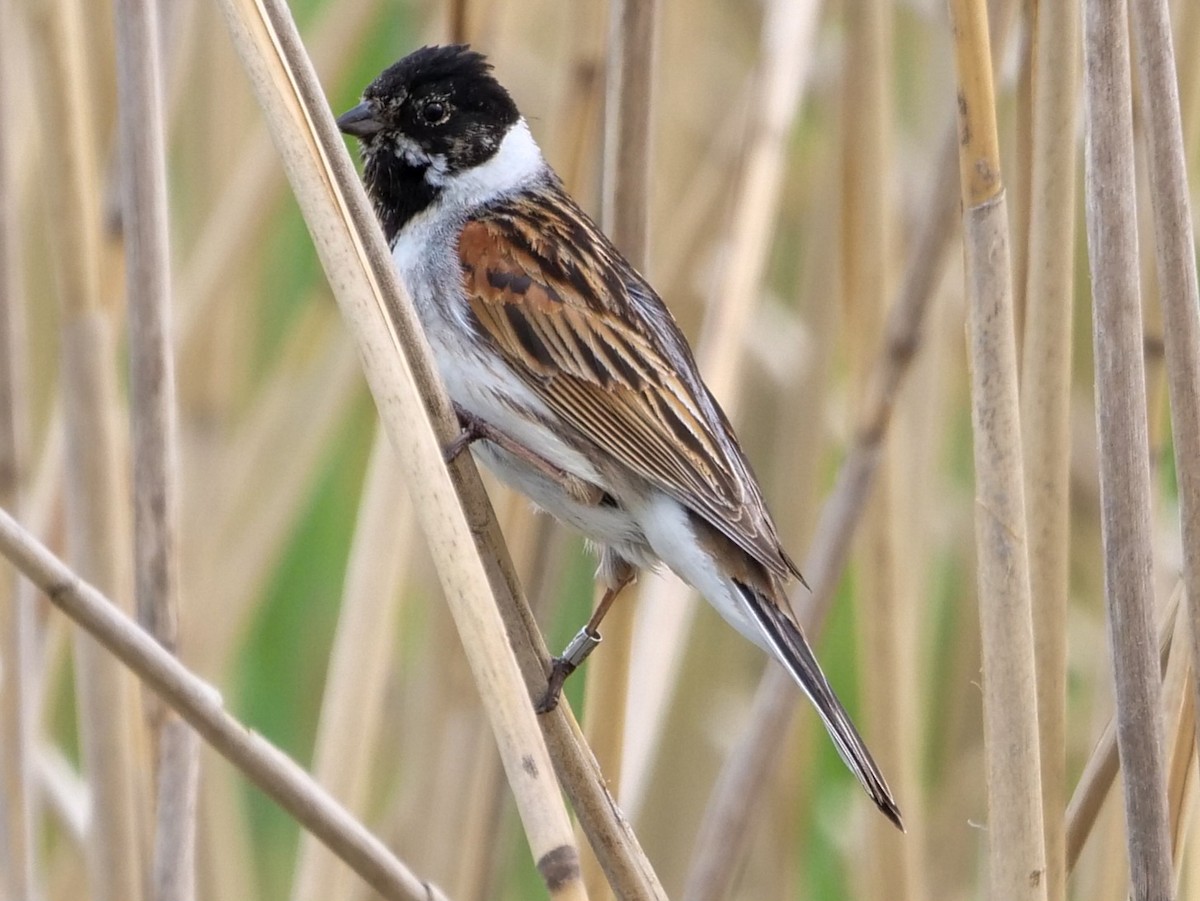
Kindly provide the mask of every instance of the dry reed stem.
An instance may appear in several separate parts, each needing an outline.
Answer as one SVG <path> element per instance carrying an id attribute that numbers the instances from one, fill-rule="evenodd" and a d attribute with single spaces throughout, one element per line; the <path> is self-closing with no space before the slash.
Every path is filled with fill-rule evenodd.
<path id="1" fill-rule="evenodd" d="M 1162 675 L 1162 696 L 1167 738 L 1167 794 L 1174 881 L 1177 886 L 1184 849 L 1184 840 L 1193 791 L 1193 760 L 1195 752 L 1195 723 L 1192 686 L 1193 679 L 1190 634 L 1190 622 L 1188 617 L 1177 617 L 1172 645 L 1176 650 Z"/>
<path id="2" fill-rule="evenodd" d="M 892 219 L 891 144 L 892 15 L 890 5 L 877 1 L 854 3 L 845 9 L 846 50 L 843 62 L 842 129 L 842 301 L 855 402 L 866 403 L 874 352 L 879 343 L 889 297 Z M 876 491 L 868 502 L 858 546 L 859 570 L 857 630 L 859 645 L 864 735 L 883 771 L 895 787 L 918 788 L 917 721 L 905 717 L 916 691 L 915 672 L 907 663 L 913 651 L 905 640 L 915 636 L 910 624 L 916 609 L 907 570 L 912 564 L 904 551 L 898 523 L 905 514 L 899 507 L 898 480 L 903 479 L 900 451 L 894 443 L 884 448 Z M 924 896 L 919 883 L 921 840 L 899 832 L 883 817 L 871 817 L 862 848 L 873 863 L 862 875 L 863 897 L 896 901 Z M 913 826 L 907 805 L 903 799 L 906 827 Z"/>
<path id="3" fill-rule="evenodd" d="M 1151 620 L 1153 599 L 1149 469 L 1136 224 L 1136 203 L 1127 10 L 1122 0 L 1091 0 L 1085 9 L 1084 36 L 1086 119 L 1085 190 L 1089 254 L 1093 291 L 1093 319 L 1105 589 L 1116 692 L 1118 744 L 1122 765 L 1131 889 L 1134 900 L 1173 898 L 1159 685 Z"/>
<path id="4" fill-rule="evenodd" d="M 46 594 L 51 602 L 96 639 L 115 658 L 130 668 L 199 732 L 217 750 L 298 821 L 319 836 L 384 897 L 404 901 L 426 901 L 445 898 L 436 888 L 419 880 L 286 754 L 226 713 L 219 691 L 189 670 L 95 588 L 84 581 L 7 513 L 0 509 L 0 551 Z"/>
<path id="5" fill-rule="evenodd" d="M 1028 3 L 1024 10 L 1027 27 L 1022 29 L 1018 38 L 1018 66 L 1015 88 L 1015 108 L 1011 115 L 1011 162 L 1007 168 L 1006 193 L 1013 238 L 1011 249 L 1014 329 L 1018 362 L 1024 359 L 1024 342 L 1027 331 L 1026 309 L 1028 301 L 1026 294 L 1030 261 L 1029 237 L 1031 230 L 1033 196 L 1034 114 L 1033 110 L 1036 68 L 1033 58 L 1036 51 L 1036 22 L 1038 14 L 1038 3 Z"/>
<path id="6" fill-rule="evenodd" d="M 451 43 L 466 43 L 470 40 L 469 33 L 469 22 L 470 18 L 469 7 L 469 0 L 451 0 L 448 4 L 448 14 L 447 35 Z"/>
<path id="7" fill-rule="evenodd" d="M 609 39 L 608 43 L 601 218 L 602 227 L 635 268 L 648 275 L 654 82 L 659 0 L 614 0 L 610 5 Z M 613 793 L 620 791 L 629 679 L 638 586 L 634 585 L 604 620 L 604 651 L 593 657 L 586 676 L 583 718 L 586 737 Z M 584 856 L 583 873 L 590 897 L 598 899 L 613 896 L 594 856 Z"/>
<path id="8" fill-rule="evenodd" d="M 178 584 L 176 550 L 177 475 L 177 433 L 174 403 L 174 359 L 169 345 L 170 295 L 169 224 L 167 204 L 160 75 L 158 67 L 156 4 L 147 0 L 116 0 L 120 143 L 122 149 L 123 231 L 126 259 L 126 285 L 130 331 L 132 448 L 134 478 L 135 582 L 138 619 L 170 651 L 177 643 Z"/>
<path id="9" fill-rule="evenodd" d="M 130 340 L 135 599 L 139 622 L 169 651 L 175 652 L 178 640 L 179 592 L 178 523 L 178 445 L 175 400 L 174 360 L 171 345 L 169 230 L 157 5 L 155 0 L 117 0 L 115 8 L 117 31 L 119 181 L 123 205 L 122 226 L 126 258 L 126 286 Z M 151 704 L 148 710 L 155 754 L 156 808 L 151 888 L 154 899 L 188 901 L 195 897 L 195 802 L 199 772 L 199 743 L 178 720 Z"/>
<path id="10" fill-rule="evenodd" d="M 151 873 L 151 897 L 157 901 L 184 901 L 195 897 L 197 813 L 201 743 L 198 734 L 178 716 L 171 714 L 164 718 L 158 737 L 158 768 L 155 828 L 155 842 Z"/>
<path id="11" fill-rule="evenodd" d="M 1 852 L 0 892 L 10 899 L 35 897 L 35 809 L 32 736 L 36 725 L 31 683 L 33 679 L 33 605 L 20 596 L 16 570 L 0 572 L 0 783 L 3 787 L 0 832 L 6 845 Z M 14 170 L 15 128 L 0 129 L 0 508 L 20 509 L 18 501 L 25 487 L 29 424 L 26 369 L 26 326 L 22 280 L 19 275 L 21 254 L 19 194 Z M 0 123 L 15 122 L 13 92 L 15 70 L 12 31 L 14 16 L 9 0 L 0 0 Z"/>
<path id="12" fill-rule="evenodd" d="M 803 567 L 812 590 L 795 605 L 807 635 L 819 635 L 847 559 L 853 535 L 872 489 L 895 400 L 920 344 L 927 310 L 953 234 L 957 200 L 954 184 L 941 176 L 953 165 L 958 150 L 954 128 L 948 130 L 929 182 L 929 196 L 896 300 L 890 305 L 882 346 L 879 351 L 853 443 L 840 468 L 833 489 L 823 506 Z M 767 667 L 756 694 L 750 725 L 729 755 L 707 804 L 692 854 L 687 885 L 708 892 L 708 897 L 722 897 L 749 839 L 749 813 L 754 810 L 785 747 L 784 739 L 799 696 L 790 677 L 780 667 Z"/>
<path id="13" fill-rule="evenodd" d="M 609 46 L 607 60 L 607 91 L 604 144 L 604 191 L 601 220 L 603 228 L 635 267 L 645 273 L 648 260 L 649 196 L 651 192 L 652 138 L 653 122 L 652 111 L 659 0 L 616 0 L 610 4 Z"/>
<path id="14" fill-rule="evenodd" d="M 369 207 L 286 8 L 270 3 L 266 9 L 236 0 L 221 5 L 232 36 L 276 140 L 295 193 L 347 321 L 355 335 L 382 418 L 397 449 L 429 545 L 495 735 L 540 874 L 554 897 L 586 898 L 568 819 L 550 769 L 550 758 L 499 614 L 495 592 L 504 590 L 502 579 L 491 582 L 480 552 L 493 556 L 499 542 L 489 547 L 482 532 L 496 522 L 469 524 L 441 455 L 441 448 L 455 433 L 450 407 L 438 384 L 416 316 L 399 285 Z M 464 482 L 474 474 L 474 466 L 462 457 L 452 467 Z M 428 417 L 432 407 L 437 426 Z"/>
<path id="15" fill-rule="evenodd" d="M 407 551 L 417 538 L 400 470 L 384 430 L 377 431 L 364 483 L 346 574 L 341 610 L 328 667 L 312 764 L 314 778 L 356 815 L 363 816 L 369 800 L 371 754 L 375 750 L 386 702 L 385 691 L 395 640 L 395 625 L 399 612 L 403 575 L 410 557 Z M 347 897 L 351 889 L 348 870 L 308 833 L 301 837 L 291 894 L 293 901 L 316 901 Z"/>
<path id="16" fill-rule="evenodd" d="M 1155 224 L 1157 273 L 1163 322 L 1184 561 L 1184 579 L 1194 651 L 1200 652 L 1200 294 L 1198 290 L 1193 226 L 1188 187 L 1184 141 L 1169 9 L 1163 0 L 1141 0 L 1132 4 L 1147 149 L 1147 162 Z M 1193 666 L 1193 704 L 1200 707 L 1200 669 Z"/>
<path id="17" fill-rule="evenodd" d="M 1027 549 L 1017 368 L 1005 199 L 1001 180 L 987 15 L 983 0 L 951 0 L 959 90 L 960 168 L 964 226 L 965 270 L 975 472 L 975 520 L 980 627 L 982 638 L 984 734 L 988 805 L 989 897 L 1006 901 L 1046 898 L 1044 833 L 1042 821 L 1035 664 Z"/>
<path id="18" fill-rule="evenodd" d="M 1117 750 L 1115 723 L 1111 718 L 1102 731 L 1077 781 L 1065 815 L 1065 864 L 1068 875 L 1072 872 L 1083 848 L 1089 838 L 1120 767 Z M 1160 672 L 1165 672 L 1171 656 L 1183 590 L 1181 583 L 1170 597 L 1163 611 L 1158 630 L 1159 662 Z"/>
<path id="19" fill-rule="evenodd" d="M 1200 54 L 1186 52 L 1176 60 L 1179 71 L 1179 102 L 1183 127 L 1183 134 L 1186 153 L 1194 158 L 1197 140 L 1200 136 Z M 1184 3 L 1179 11 L 1176 44 L 1186 48 L 1194 47 L 1200 35 L 1200 4 Z"/>
<path id="20" fill-rule="evenodd" d="M 67 431 L 66 490 L 69 548 L 81 571 L 121 604 L 130 604 L 131 584 L 128 513 L 118 436 L 120 412 L 114 365 L 116 347 L 111 323 L 101 307 L 100 284 L 101 247 L 96 164 L 88 90 L 93 81 L 85 57 L 82 12 L 77 3 L 63 1 L 39 9 L 36 21 L 39 49 L 44 61 L 42 121 L 47 124 L 45 169 L 54 221 L 55 252 L 62 312 L 63 388 Z M 136 792 L 138 767 L 135 746 L 135 688 L 122 668 L 85 634 L 78 632 L 75 645 L 76 687 L 85 767 L 93 795 L 93 816 L 89 838 L 89 886 L 99 901 L 136 901 L 142 896 L 143 879 Z"/>
<path id="21" fill-rule="evenodd" d="M 1071 340 L 1077 156 L 1076 139 L 1079 51 L 1079 9 L 1076 0 L 1038 3 L 1033 13 L 1031 175 L 1021 401 L 1031 592 L 1038 601 L 1033 606 L 1039 728 L 1048 901 L 1064 901 L 1066 894 L 1065 832 L 1066 784 L 1066 704 L 1069 523 Z"/>

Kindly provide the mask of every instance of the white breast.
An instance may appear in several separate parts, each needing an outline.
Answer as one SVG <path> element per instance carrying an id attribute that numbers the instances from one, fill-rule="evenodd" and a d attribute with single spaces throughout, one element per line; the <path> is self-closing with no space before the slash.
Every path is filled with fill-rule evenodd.
<path id="1" fill-rule="evenodd" d="M 599 485 L 599 476 L 586 458 L 563 443 L 544 423 L 556 418 L 527 385 L 476 339 L 463 286 L 457 247 L 458 237 L 471 212 L 546 175 L 545 163 L 523 119 L 508 132 L 495 156 L 485 164 L 445 180 L 436 202 L 403 226 L 392 246 L 394 264 L 412 297 L 449 394 L 457 404 L 495 426 L 562 469 Z"/>

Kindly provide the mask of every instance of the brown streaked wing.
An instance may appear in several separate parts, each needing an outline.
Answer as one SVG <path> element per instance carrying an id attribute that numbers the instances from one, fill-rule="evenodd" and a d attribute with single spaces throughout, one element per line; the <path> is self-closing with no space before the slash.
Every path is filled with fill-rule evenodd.
<path id="1" fill-rule="evenodd" d="M 556 414 L 587 441 L 701 515 L 778 576 L 792 575 L 796 569 L 782 550 L 748 466 L 722 421 L 712 422 L 692 390 L 641 325 L 629 297 L 628 278 L 638 278 L 586 216 L 560 193 L 577 222 L 554 218 L 547 207 L 520 201 L 506 203 L 465 224 L 458 243 L 467 296 L 475 318 L 508 363 Z M 725 444 L 716 437 L 719 431 L 729 437 Z"/>

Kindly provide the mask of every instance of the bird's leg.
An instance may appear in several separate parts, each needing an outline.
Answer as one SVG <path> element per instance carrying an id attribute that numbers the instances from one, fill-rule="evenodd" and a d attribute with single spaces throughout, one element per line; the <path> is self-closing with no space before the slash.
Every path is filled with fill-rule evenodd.
<path id="1" fill-rule="evenodd" d="M 619 593 L 634 577 L 636 569 L 624 563 L 616 576 L 616 581 L 608 587 L 588 622 L 571 640 L 561 656 L 553 658 L 546 691 L 536 707 L 538 714 L 549 713 L 555 709 L 559 701 L 565 681 L 602 641 L 598 629 L 601 622 Z"/>
<path id="2" fill-rule="evenodd" d="M 454 410 L 460 426 L 460 432 L 450 444 L 443 451 L 444 460 L 448 464 L 452 462 L 468 447 L 476 441 L 485 438 L 494 440 L 493 436 L 497 434 L 486 422 L 455 403 Z"/>
<path id="3" fill-rule="evenodd" d="M 590 506 L 598 505 L 604 497 L 604 490 L 563 470 L 474 414 L 455 404 L 454 408 L 462 427 L 460 433 L 444 450 L 444 460 L 448 464 L 454 460 L 470 445 L 478 440 L 486 440 L 521 460 L 558 485 L 561 489 L 578 502 Z"/>

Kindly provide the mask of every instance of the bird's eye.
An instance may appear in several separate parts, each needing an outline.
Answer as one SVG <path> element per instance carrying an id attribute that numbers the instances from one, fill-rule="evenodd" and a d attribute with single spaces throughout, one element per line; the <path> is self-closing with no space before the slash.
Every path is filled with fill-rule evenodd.
<path id="1" fill-rule="evenodd" d="M 431 125 L 435 125 L 440 124 L 446 120 L 449 112 L 447 104 L 441 101 L 434 100 L 427 103 L 422 107 L 421 116 L 425 123 Z"/>

